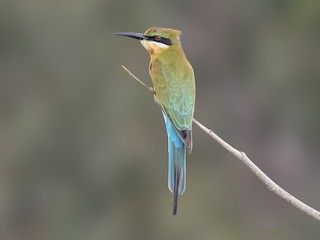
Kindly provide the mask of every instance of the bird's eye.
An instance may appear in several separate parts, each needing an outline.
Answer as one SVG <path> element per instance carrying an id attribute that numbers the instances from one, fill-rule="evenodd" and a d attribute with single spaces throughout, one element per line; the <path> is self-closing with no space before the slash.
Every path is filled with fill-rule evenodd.
<path id="1" fill-rule="evenodd" d="M 160 36 L 156 36 L 153 38 L 157 41 L 160 41 L 161 39 L 161 37 Z"/>

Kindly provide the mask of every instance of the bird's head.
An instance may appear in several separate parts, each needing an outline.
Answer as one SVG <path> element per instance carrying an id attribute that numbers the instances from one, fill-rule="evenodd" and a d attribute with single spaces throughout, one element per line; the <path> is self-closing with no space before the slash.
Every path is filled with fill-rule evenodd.
<path id="1" fill-rule="evenodd" d="M 113 33 L 116 35 L 124 36 L 129 37 L 140 40 L 142 45 L 146 48 L 151 55 L 160 53 L 161 52 L 166 49 L 171 48 L 169 47 L 180 45 L 180 39 L 181 31 L 168 28 L 152 27 L 147 30 L 144 34 L 140 33 L 132 32 L 123 32 Z"/>

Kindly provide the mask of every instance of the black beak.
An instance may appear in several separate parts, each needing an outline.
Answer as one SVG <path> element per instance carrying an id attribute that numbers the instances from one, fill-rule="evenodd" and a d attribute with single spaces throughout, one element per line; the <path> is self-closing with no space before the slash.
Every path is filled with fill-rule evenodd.
<path id="1" fill-rule="evenodd" d="M 116 32 L 118 33 L 113 33 L 113 35 L 117 35 L 129 37 L 140 40 L 144 40 L 148 38 L 143 34 L 142 33 L 130 32 Z"/>

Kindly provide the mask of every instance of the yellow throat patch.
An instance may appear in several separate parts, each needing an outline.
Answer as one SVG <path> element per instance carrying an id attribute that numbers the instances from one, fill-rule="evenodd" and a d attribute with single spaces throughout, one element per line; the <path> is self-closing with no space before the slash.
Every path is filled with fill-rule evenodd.
<path id="1" fill-rule="evenodd" d="M 169 46 L 165 44 L 157 42 L 154 42 L 143 40 L 142 39 L 141 43 L 145 49 L 147 49 L 148 52 L 152 55 L 156 55 L 162 52 L 163 50 L 168 48 Z"/>

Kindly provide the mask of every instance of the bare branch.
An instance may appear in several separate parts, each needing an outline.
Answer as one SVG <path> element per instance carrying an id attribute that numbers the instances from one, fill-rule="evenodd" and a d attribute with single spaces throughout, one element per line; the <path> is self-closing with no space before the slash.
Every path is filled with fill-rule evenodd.
<path id="1" fill-rule="evenodd" d="M 195 123 L 199 128 L 216 141 L 225 149 L 238 159 L 242 161 L 262 182 L 266 185 L 268 189 L 288 202 L 295 207 L 299 209 L 310 216 L 320 221 L 320 212 L 314 209 L 290 194 L 282 188 L 271 179 L 260 169 L 249 159 L 245 153 L 238 150 L 226 142 L 211 130 L 206 127 L 199 122 L 195 119 L 193 119 L 193 123 Z M 129 73 L 130 77 L 131 76 L 152 93 L 155 95 L 156 93 L 154 89 L 148 86 L 133 74 L 124 66 L 122 64 L 122 68 Z"/>
<path id="2" fill-rule="evenodd" d="M 260 169 L 247 157 L 245 153 L 238 150 L 233 147 L 222 139 L 210 129 L 207 128 L 199 122 L 193 118 L 193 122 L 202 130 L 212 138 L 217 141 L 220 145 L 228 151 L 234 156 L 243 162 L 262 182 L 266 185 L 268 189 L 276 194 L 290 203 L 295 207 L 314 218 L 320 221 L 320 212 L 312 208 L 290 194 L 278 185 L 271 179 Z"/>

